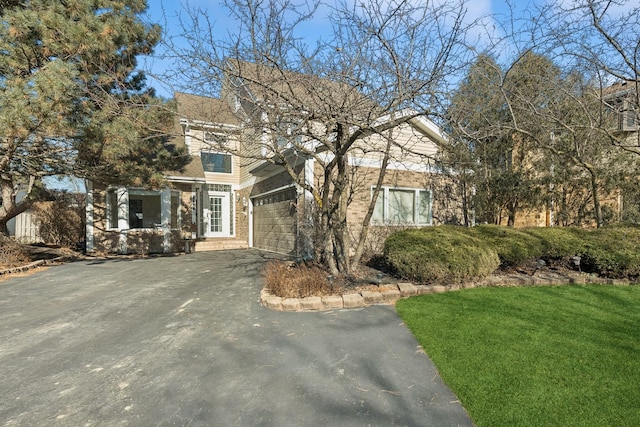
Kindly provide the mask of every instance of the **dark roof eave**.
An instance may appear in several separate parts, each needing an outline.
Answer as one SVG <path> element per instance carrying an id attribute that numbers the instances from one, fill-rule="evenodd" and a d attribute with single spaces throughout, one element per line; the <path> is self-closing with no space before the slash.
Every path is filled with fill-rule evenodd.
<path id="1" fill-rule="evenodd" d="M 249 171 L 253 175 L 257 176 L 261 176 L 266 175 L 284 167 L 282 166 L 265 160 L 260 164 Z M 285 160 L 288 162 L 291 160 L 295 159 L 294 165 L 298 165 L 300 160 L 305 161 L 311 157 L 311 155 L 304 153 L 298 151 L 293 148 L 287 148 L 284 153 Z"/>

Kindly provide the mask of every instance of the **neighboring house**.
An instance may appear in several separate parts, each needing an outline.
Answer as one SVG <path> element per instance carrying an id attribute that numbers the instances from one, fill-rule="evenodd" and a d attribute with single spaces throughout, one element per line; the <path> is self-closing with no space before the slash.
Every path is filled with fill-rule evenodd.
<path id="1" fill-rule="evenodd" d="M 627 81 L 623 81 L 614 84 L 606 88 L 603 94 L 603 101 L 615 114 L 613 126 L 613 133 L 620 138 L 623 142 L 635 147 L 640 147 L 640 115 L 638 86 L 640 82 Z"/>
<path id="2" fill-rule="evenodd" d="M 610 86 L 604 91 L 603 100 L 612 110 L 614 114 L 613 127 L 613 134 L 619 141 L 619 145 L 640 157 L 640 80 L 630 81 L 621 81 Z M 623 221 L 640 222 L 640 193 L 637 188 L 637 176 L 629 175 L 626 187 L 618 195 L 618 205 Z"/>
<path id="3" fill-rule="evenodd" d="M 527 209 L 522 211 L 518 216 L 514 226 L 519 227 L 539 227 L 569 224 L 596 225 L 592 222 L 584 221 L 585 212 L 592 208 L 592 199 L 590 193 L 584 188 L 580 191 L 575 188 L 569 189 L 556 186 L 547 190 L 548 205 L 545 210 Z M 632 81 L 621 81 L 605 88 L 602 94 L 602 101 L 611 116 L 609 132 L 618 139 L 617 143 L 639 153 L 640 145 L 640 110 L 638 106 L 638 85 Z M 619 188 L 606 193 L 600 193 L 600 202 L 605 211 L 605 220 L 616 221 L 622 219 L 623 209 L 629 201 L 625 201 L 625 196 Z M 586 179 L 586 177 L 578 175 L 574 179 Z"/>
<path id="4" fill-rule="evenodd" d="M 256 104 L 252 105 L 246 101 L 261 98 L 250 83 L 237 78 L 224 87 L 222 99 L 215 99 L 181 93 L 174 94 L 179 109 L 175 127 L 181 136 L 174 143 L 186 145 L 193 161 L 182 171 L 165 173 L 169 186 L 158 190 L 89 184 L 87 210 L 87 251 L 122 252 L 171 252 L 228 248 L 252 247 L 299 257 L 307 255 L 312 243 L 313 227 L 310 209 L 313 204 L 313 195 L 301 188 L 281 166 L 264 160 L 264 140 L 271 137 L 264 130 L 248 129 L 240 118 L 253 114 L 261 114 Z M 372 225 L 381 229 L 398 226 L 425 226 L 454 221 L 461 216 L 459 206 L 453 197 L 456 187 L 433 167 L 428 165 L 419 154 L 436 155 L 438 143 L 444 142 L 444 136 L 438 127 L 424 117 L 418 117 L 390 131 L 400 147 L 410 147 L 409 154 L 399 154 L 389 167 L 372 219 Z M 357 170 L 359 187 L 349 207 L 348 215 L 351 225 L 361 222 L 371 198 L 380 163 L 380 158 L 355 150 L 360 154 L 351 156 L 349 163 Z M 292 164 L 299 178 L 315 186 L 320 185 L 320 167 L 313 157 L 300 155 L 293 150 L 285 155 L 297 156 Z M 365 143 L 372 146 L 380 142 L 371 136 Z M 235 96 L 236 91 L 243 91 L 243 97 Z"/>

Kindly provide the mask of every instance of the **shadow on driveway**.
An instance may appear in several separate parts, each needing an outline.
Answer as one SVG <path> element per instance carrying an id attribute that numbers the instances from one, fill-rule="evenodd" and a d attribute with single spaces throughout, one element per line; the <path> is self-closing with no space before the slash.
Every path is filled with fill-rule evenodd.
<path id="1" fill-rule="evenodd" d="M 99 263 L 88 261 L 70 263 L 0 283 L 0 419 L 4 425 L 176 425 L 207 426 L 370 425 L 445 426 L 472 425 L 464 410 L 440 379 L 438 373 L 390 305 L 316 313 L 286 313 L 270 311 L 259 304 L 262 264 L 278 256 L 250 249 L 131 260 L 125 263 L 112 260 Z"/>

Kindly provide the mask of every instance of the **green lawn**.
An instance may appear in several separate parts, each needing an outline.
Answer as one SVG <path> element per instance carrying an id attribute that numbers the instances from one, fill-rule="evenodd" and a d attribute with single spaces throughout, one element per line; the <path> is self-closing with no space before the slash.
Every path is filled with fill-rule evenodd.
<path id="1" fill-rule="evenodd" d="M 560 286 L 555 287 L 504 288 L 487 288 L 428 295 L 402 300 L 397 303 L 398 312 L 438 368 L 444 380 L 457 395 L 477 426 L 640 426 L 640 286 Z"/>

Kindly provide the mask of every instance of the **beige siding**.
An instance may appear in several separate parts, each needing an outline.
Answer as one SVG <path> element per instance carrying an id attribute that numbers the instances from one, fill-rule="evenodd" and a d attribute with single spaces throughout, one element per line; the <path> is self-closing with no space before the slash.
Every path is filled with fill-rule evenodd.
<path id="1" fill-rule="evenodd" d="M 234 157 L 232 169 L 233 173 L 229 174 L 223 173 L 217 173 L 205 172 L 205 178 L 208 183 L 225 184 L 236 185 L 239 183 L 239 173 L 236 171 L 240 168 L 237 164 L 237 159 Z"/>
<path id="2" fill-rule="evenodd" d="M 387 144 L 387 138 L 391 138 L 394 142 L 391 149 L 391 159 L 396 163 L 402 162 L 406 163 L 421 164 L 435 157 L 438 151 L 436 144 L 430 138 L 414 127 L 408 124 L 403 124 L 388 132 L 385 136 L 379 135 L 374 135 L 359 142 L 356 147 L 352 155 L 357 159 L 373 161 L 380 161 Z"/>
<path id="3" fill-rule="evenodd" d="M 201 151 L 207 151 L 232 154 L 234 150 L 238 147 L 238 141 L 234 138 L 230 139 L 227 147 L 229 151 L 217 149 L 204 141 L 204 130 L 200 129 L 191 129 L 189 133 L 190 138 L 189 149 L 190 154 L 195 155 L 194 162 L 201 161 L 199 156 Z M 208 183 L 213 183 L 239 185 L 242 167 L 242 159 L 235 155 L 232 155 L 232 174 L 220 173 L 204 172 L 205 178 Z"/>
<path id="4" fill-rule="evenodd" d="M 207 151 L 210 150 L 214 152 L 225 152 L 225 150 L 220 149 L 216 142 L 211 142 L 205 141 L 204 136 L 206 132 L 212 132 L 228 138 L 228 142 L 225 144 L 225 148 L 231 151 L 238 149 L 238 142 L 236 137 L 223 130 L 207 129 L 200 129 L 191 127 L 188 134 L 189 140 L 189 150 L 190 154 L 195 155 L 199 154 L 203 150 Z"/>
<path id="5" fill-rule="evenodd" d="M 252 130 L 248 129 L 242 132 L 241 138 L 243 142 L 240 147 L 240 182 L 246 182 L 252 179 L 253 175 L 249 172 L 264 161 L 260 160 L 261 148 L 260 135 Z"/>

